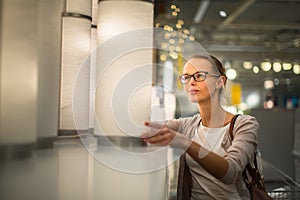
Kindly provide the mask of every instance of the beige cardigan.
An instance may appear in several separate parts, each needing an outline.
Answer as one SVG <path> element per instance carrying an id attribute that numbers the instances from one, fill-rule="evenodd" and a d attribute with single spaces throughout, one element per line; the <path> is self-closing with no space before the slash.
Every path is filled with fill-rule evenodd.
<path id="1" fill-rule="evenodd" d="M 242 177 L 243 170 L 248 162 L 253 159 L 254 152 L 256 148 L 257 144 L 257 136 L 259 125 L 254 117 L 247 115 L 239 116 L 236 121 L 233 128 L 234 140 L 232 141 L 232 145 L 230 145 L 230 141 L 229 128 L 226 132 L 226 136 L 223 141 L 222 145 L 227 153 L 223 158 L 227 159 L 229 168 L 225 176 L 220 179 L 223 183 L 228 184 L 237 183 L 238 187 L 238 191 L 241 198 L 246 200 L 250 199 L 250 196 Z M 190 172 L 189 168 L 186 163 L 185 158 L 185 154 L 183 154 L 180 159 L 180 163 L 178 175 L 177 198 L 179 200 L 189 200 L 192 185 L 192 181 Z M 171 120 L 167 122 L 167 126 L 185 135 L 190 138 L 194 137 L 195 129 L 200 125 L 201 116 L 198 114 L 194 116 L 187 118 L 183 118 L 176 120 Z"/>

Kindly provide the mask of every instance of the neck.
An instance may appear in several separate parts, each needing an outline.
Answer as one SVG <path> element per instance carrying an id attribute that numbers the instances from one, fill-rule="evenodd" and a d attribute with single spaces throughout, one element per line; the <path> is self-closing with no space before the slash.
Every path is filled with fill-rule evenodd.
<path id="1" fill-rule="evenodd" d="M 201 103 L 198 104 L 198 108 L 201 115 L 203 125 L 209 127 L 223 127 L 226 123 L 226 111 L 223 109 L 219 103 L 217 104 L 213 104 L 210 102 L 209 102 L 205 104 Z"/>

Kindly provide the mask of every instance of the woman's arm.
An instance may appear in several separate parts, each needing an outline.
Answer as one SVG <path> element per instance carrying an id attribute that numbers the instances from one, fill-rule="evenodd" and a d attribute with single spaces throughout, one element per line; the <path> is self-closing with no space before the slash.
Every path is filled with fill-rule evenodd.
<path id="1" fill-rule="evenodd" d="M 197 143 L 177 132 L 171 129 L 165 125 L 160 125 L 156 123 L 146 122 L 145 125 L 151 127 L 158 132 L 154 132 L 143 134 L 144 141 L 161 146 L 169 145 L 173 147 L 180 148 L 186 151 L 192 158 L 206 169 L 210 173 L 217 178 L 221 178 L 225 176 L 226 172 L 227 172 L 228 166 L 227 160 L 220 156 L 206 149 Z"/>
<path id="2" fill-rule="evenodd" d="M 157 124 L 149 123 L 144 124 L 157 130 L 154 136 L 153 131 L 151 137 L 147 137 L 147 133 L 143 136 L 145 137 L 144 141 L 154 144 L 163 146 L 168 145 L 186 150 L 188 154 L 211 174 L 225 183 L 229 184 L 233 182 L 239 178 L 242 172 L 246 165 L 252 157 L 254 150 L 256 146 L 256 140 L 258 125 L 255 119 L 249 115 L 245 117 L 240 117 L 238 118 L 234 128 L 235 137 L 233 142 L 226 155 L 222 157 L 208 150 L 204 147 L 179 133 L 171 129 L 165 125 L 158 126 Z"/>
<path id="3" fill-rule="evenodd" d="M 228 170 L 228 162 L 227 160 L 211 151 L 208 150 L 197 143 L 196 142 L 192 142 L 190 146 L 188 147 L 186 152 L 198 163 L 204 168 L 212 175 L 217 178 L 220 179 L 225 176 Z"/>

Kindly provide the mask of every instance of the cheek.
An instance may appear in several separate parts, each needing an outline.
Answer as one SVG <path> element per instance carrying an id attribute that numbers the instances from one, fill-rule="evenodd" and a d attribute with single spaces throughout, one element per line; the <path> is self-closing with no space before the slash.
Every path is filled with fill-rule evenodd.
<path id="1" fill-rule="evenodd" d="M 187 94 L 188 94 L 189 86 L 190 85 L 186 84 L 184 85 L 184 89 L 186 93 Z"/>
<path id="2" fill-rule="evenodd" d="M 209 91 L 209 87 L 207 86 L 209 86 L 207 82 L 205 81 L 201 82 L 200 81 L 199 88 L 202 92 L 208 92 Z"/>

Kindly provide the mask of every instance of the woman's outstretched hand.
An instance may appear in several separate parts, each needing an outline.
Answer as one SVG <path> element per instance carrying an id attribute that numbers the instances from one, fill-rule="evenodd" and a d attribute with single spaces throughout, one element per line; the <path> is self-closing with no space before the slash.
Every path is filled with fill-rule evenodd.
<path id="1" fill-rule="evenodd" d="M 145 122 L 145 126 L 150 127 L 149 131 L 146 132 L 141 135 L 143 141 L 152 144 L 160 146 L 164 146 L 169 145 L 172 147 L 179 148 L 186 150 L 188 148 L 192 141 L 188 138 L 170 128 L 164 124 L 162 124 L 158 122 Z"/>

